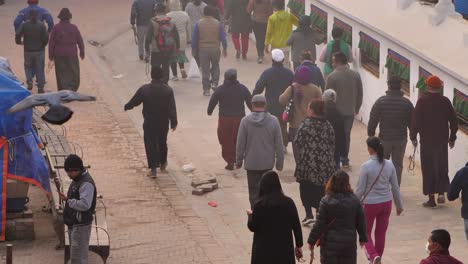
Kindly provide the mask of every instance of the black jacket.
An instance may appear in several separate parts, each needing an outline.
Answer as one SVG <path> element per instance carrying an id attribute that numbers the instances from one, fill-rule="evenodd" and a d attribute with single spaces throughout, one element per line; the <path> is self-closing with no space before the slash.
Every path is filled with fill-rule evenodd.
<path id="1" fill-rule="evenodd" d="M 334 130 L 335 134 L 335 157 L 339 157 L 345 154 L 346 148 L 344 126 L 344 120 L 342 114 L 338 111 L 336 107 L 336 103 L 328 100 L 325 104 L 325 117 L 331 124 Z"/>
<path id="2" fill-rule="evenodd" d="M 286 68 L 280 63 L 273 63 L 272 67 L 264 71 L 257 82 L 254 90 L 252 95 L 261 94 L 265 89 L 265 95 L 267 102 L 267 111 L 273 115 L 278 116 L 282 115 L 284 110 L 284 106 L 279 103 L 279 97 L 292 83 L 294 79 L 294 75 L 292 71 Z"/>
<path id="3" fill-rule="evenodd" d="M 411 118 L 414 107 L 410 100 L 404 97 L 401 91 L 388 90 L 385 96 L 380 97 L 375 103 L 372 108 L 368 125 L 368 136 L 374 136 L 377 125 L 380 123 L 379 129 L 380 131 L 379 137 L 383 140 L 403 140 L 407 139 L 407 131 L 410 127 L 411 123 Z"/>
<path id="4" fill-rule="evenodd" d="M 468 219 L 468 162 L 464 167 L 457 172 L 450 185 L 450 189 L 447 196 L 448 196 L 448 200 L 453 201 L 460 197 L 459 196 L 460 192 L 462 193 L 462 207 L 461 212 L 462 218 L 467 219 Z"/>
<path id="5" fill-rule="evenodd" d="M 167 85 L 159 81 L 154 80 L 149 84 L 143 85 L 135 94 L 131 100 L 125 105 L 124 109 L 129 110 L 143 103 L 143 108 L 142 112 L 143 114 L 145 125 L 156 126 L 163 128 L 168 126 L 170 120 L 170 128 L 176 128 L 178 123 L 177 118 L 176 105 L 173 90 Z"/>
<path id="6" fill-rule="evenodd" d="M 154 9 L 157 2 L 158 1 L 152 0 L 135 0 L 132 5 L 131 12 L 130 23 L 133 25 L 143 26 L 147 26 L 148 25 L 150 20 L 154 15 Z"/>
<path id="7" fill-rule="evenodd" d="M 251 262 L 253 264 L 270 264 L 274 263 L 283 264 L 296 264 L 295 257 L 293 237 L 294 232 L 295 245 L 302 248 L 303 242 L 302 233 L 296 206 L 291 198 L 286 197 L 275 205 L 267 206 L 257 203 L 253 209 L 253 214 L 249 216 L 248 227 L 254 233 Z"/>
<path id="8" fill-rule="evenodd" d="M 251 94 L 247 87 L 237 81 L 225 80 L 223 84 L 217 88 L 211 97 L 208 107 L 207 112 L 209 116 L 213 113 L 214 109 L 219 101 L 219 116 L 236 117 L 241 117 L 245 116 L 245 111 L 244 102 L 251 111 Z"/>
<path id="9" fill-rule="evenodd" d="M 311 231 L 308 239 L 308 243 L 314 245 L 319 238 L 323 235 L 320 252 L 321 258 L 321 263 L 329 263 L 328 259 L 337 256 L 355 256 L 357 248 L 357 233 L 359 233 L 359 242 L 367 242 L 366 225 L 363 209 L 358 198 L 353 194 L 341 194 L 327 195 L 321 200 L 317 219 Z M 350 263 L 357 263 L 354 258 L 354 262 L 350 259 Z"/>
<path id="10" fill-rule="evenodd" d="M 64 223 L 69 227 L 80 225 L 88 225 L 92 223 L 93 219 L 93 214 L 95 213 L 97 193 L 96 187 L 94 181 L 87 171 L 73 179 L 73 180 L 69 187 L 67 195 L 67 199 L 74 199 L 78 200 L 82 199 L 80 192 L 81 185 L 86 182 L 91 184 L 94 188 L 93 197 L 90 208 L 85 211 L 79 211 L 72 209 L 66 201 L 63 215 Z"/>
<path id="11" fill-rule="evenodd" d="M 17 31 L 15 39 L 17 45 L 23 43 L 25 52 L 34 52 L 43 51 L 48 43 L 49 36 L 46 27 L 43 22 L 39 21 L 35 22 L 28 21 L 20 25 Z"/>

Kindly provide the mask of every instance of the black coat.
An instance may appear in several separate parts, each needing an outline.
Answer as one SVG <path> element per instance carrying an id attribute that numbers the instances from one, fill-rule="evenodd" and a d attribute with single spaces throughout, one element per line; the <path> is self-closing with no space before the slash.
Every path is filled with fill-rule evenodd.
<path id="1" fill-rule="evenodd" d="M 208 115 L 212 114 L 217 104 L 219 103 L 219 116 L 230 117 L 241 117 L 245 116 L 245 111 L 244 102 L 251 111 L 251 94 L 247 87 L 239 82 L 240 81 L 225 80 L 223 84 L 217 88 L 211 97 L 208 107 L 207 111 Z"/>
<path id="2" fill-rule="evenodd" d="M 296 264 L 295 257 L 293 237 L 293 231 L 296 247 L 303 247 L 303 242 L 302 233 L 297 210 L 292 198 L 285 197 L 278 205 L 272 206 L 265 206 L 260 204 L 256 204 L 253 209 L 253 214 L 249 216 L 248 227 L 254 234 L 252 249 L 252 255 L 251 264 Z"/>
<path id="3" fill-rule="evenodd" d="M 327 101 L 325 105 L 325 117 L 331 124 L 334 130 L 335 134 L 335 157 L 339 157 L 346 153 L 346 149 L 344 125 L 344 120 L 342 114 L 338 111 L 336 107 L 336 103 L 331 101 Z"/>
<path id="4" fill-rule="evenodd" d="M 231 19 L 231 25 L 230 23 L 232 33 L 250 33 L 252 25 L 250 13 L 247 12 L 247 7 L 249 0 L 231 0 L 229 5 L 226 10 L 226 19 Z"/>
<path id="5" fill-rule="evenodd" d="M 468 162 L 464 167 L 457 172 L 450 185 L 450 189 L 447 195 L 448 199 L 448 200 L 453 201 L 459 198 L 460 193 L 461 191 L 462 197 L 462 208 L 461 212 L 462 218 L 467 219 L 468 219 Z"/>
<path id="6" fill-rule="evenodd" d="M 365 218 L 363 210 L 359 200 L 355 195 L 351 194 L 345 194 L 327 195 L 321 200 L 317 219 L 311 231 L 308 239 L 308 243 L 314 245 L 319 238 L 323 235 L 320 252 L 322 264 L 331 263 L 327 260 L 337 257 L 348 257 L 349 262 L 339 262 L 343 264 L 352 263 L 356 263 L 356 257 L 357 243 L 356 245 L 357 236 L 356 232 L 359 233 L 359 242 L 367 242 L 366 227 Z"/>

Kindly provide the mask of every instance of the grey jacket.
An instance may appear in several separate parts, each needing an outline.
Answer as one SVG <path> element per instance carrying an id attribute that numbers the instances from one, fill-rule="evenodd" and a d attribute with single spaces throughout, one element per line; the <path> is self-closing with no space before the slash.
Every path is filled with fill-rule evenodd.
<path id="1" fill-rule="evenodd" d="M 352 70 L 346 65 L 337 67 L 328 77 L 326 81 L 326 89 L 331 89 L 335 90 L 337 95 L 336 104 L 339 111 L 342 115 L 353 116 L 358 113 L 360 108 L 362 104 L 363 94 L 363 88 L 362 81 L 360 75 L 356 72 Z"/>
<path id="2" fill-rule="evenodd" d="M 237 140 L 236 153 L 236 163 L 239 167 L 245 160 L 244 168 L 247 170 L 270 170 L 274 168 L 276 162 L 276 169 L 280 171 L 283 169 L 284 156 L 281 129 L 277 118 L 266 112 L 252 112 L 243 118 L 240 124 Z"/>
<path id="3" fill-rule="evenodd" d="M 130 23 L 133 25 L 143 26 L 147 26 L 148 25 L 150 20 L 154 15 L 154 9 L 156 2 L 155 0 L 135 0 L 132 5 L 131 12 Z"/>
<path id="4" fill-rule="evenodd" d="M 287 40 L 286 44 L 291 47 L 291 55 L 292 61 L 298 63 L 302 61 L 301 57 L 303 52 L 308 50 L 311 54 L 312 60 L 310 61 L 315 62 L 316 58 L 316 45 L 320 44 L 322 38 L 319 34 L 314 32 L 310 34 L 306 35 L 301 32 L 292 32 L 292 33 Z"/>

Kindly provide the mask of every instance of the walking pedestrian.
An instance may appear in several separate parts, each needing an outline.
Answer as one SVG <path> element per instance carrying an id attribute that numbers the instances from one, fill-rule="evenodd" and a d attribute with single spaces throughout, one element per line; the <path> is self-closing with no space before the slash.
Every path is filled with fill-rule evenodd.
<path id="1" fill-rule="evenodd" d="M 465 234 L 468 242 L 468 163 L 457 172 L 450 185 L 450 188 L 447 196 L 449 201 L 453 201 L 459 198 L 460 192 L 462 193 L 461 202 L 462 200 L 462 204 L 461 215 L 464 220 Z"/>
<path id="2" fill-rule="evenodd" d="M 187 44 L 191 42 L 191 24 L 190 19 L 187 13 L 181 10 L 181 8 L 179 0 L 170 0 L 169 3 L 170 11 L 167 15 L 175 25 L 177 29 L 179 36 L 179 49 L 175 53 L 172 59 L 171 68 L 173 77 L 172 78 L 173 81 L 178 81 L 177 66 L 179 66 L 181 73 L 181 78 L 186 79 L 188 74 L 186 73 L 184 63 L 188 63 L 188 59 L 185 52 Z"/>
<path id="3" fill-rule="evenodd" d="M 323 99 L 325 103 L 325 119 L 330 122 L 334 130 L 335 134 L 335 150 L 334 154 L 335 164 L 335 169 L 338 170 L 340 169 L 340 158 L 346 149 L 346 143 L 344 127 L 344 121 L 343 117 L 337 108 L 336 103 L 336 93 L 333 89 L 329 89 L 324 91 L 323 95 Z"/>
<path id="4" fill-rule="evenodd" d="M 423 194 L 428 195 L 429 200 L 423 203 L 424 207 L 434 208 L 438 206 L 435 201 L 435 194 L 439 194 L 437 201 L 438 204 L 446 203 L 444 195 L 449 189 L 448 164 L 448 150 L 447 145 L 452 149 L 455 145 L 456 135 L 458 128 L 457 116 L 449 99 L 443 96 L 439 93 L 443 87 L 443 83 L 438 77 L 433 75 L 425 80 L 427 89 L 426 93 L 418 99 L 416 106 L 413 112 L 410 134 L 410 138 L 415 148 L 418 144 L 417 137 L 419 133 L 421 143 L 420 150 L 421 167 L 423 179 Z"/>
<path id="5" fill-rule="evenodd" d="M 77 91 L 80 85 L 80 70 L 77 46 L 79 49 L 79 56 L 83 61 L 85 57 L 85 50 L 83 40 L 80 32 L 77 26 L 70 23 L 72 18 L 72 14 L 68 8 L 63 8 L 58 15 L 60 22 L 54 26 L 50 34 L 49 41 L 49 60 L 55 62 L 55 70 L 58 90 L 66 90 Z"/>
<path id="6" fill-rule="evenodd" d="M 281 130 L 279 124 L 278 119 L 266 112 L 267 101 L 263 95 L 255 95 L 252 99 L 252 112 L 242 119 L 240 125 L 237 138 L 236 153 L 236 168 L 240 169 L 245 161 L 244 167 L 247 172 L 250 205 L 253 209 L 258 197 L 258 185 L 263 174 L 268 171 L 272 170 L 276 166 L 276 170 L 280 171 L 283 169 L 284 157 L 281 138 Z"/>
<path id="7" fill-rule="evenodd" d="M 274 49 L 280 49 L 284 52 L 285 64 L 286 68 L 290 69 L 290 51 L 288 46 L 286 42 L 289 36 L 291 35 L 293 27 L 298 25 L 298 18 L 294 15 L 285 11 L 285 0 L 272 0 L 272 4 L 274 12 L 268 19 L 265 41 L 265 51 L 268 55 L 269 52 L 269 48 Z"/>
<path id="8" fill-rule="evenodd" d="M 384 159 L 391 159 L 397 173 L 398 183 L 400 185 L 407 140 L 408 135 L 407 131 L 410 127 L 412 114 L 414 107 L 410 100 L 404 97 L 404 94 L 401 90 L 401 79 L 397 76 L 393 76 L 387 81 L 388 89 L 385 96 L 380 97 L 374 104 L 371 111 L 368 126 L 368 136 L 371 137 L 375 136 L 375 131 L 378 124 L 379 126 L 379 138 L 382 140 L 384 149 Z"/>
<path id="9" fill-rule="evenodd" d="M 305 209 L 305 217 L 302 222 L 305 225 L 312 223 L 314 218 L 311 208 L 319 209 L 320 200 L 325 196 L 325 184 L 335 171 L 335 162 L 334 158 L 335 142 L 334 130 L 330 123 L 324 117 L 324 102 L 320 99 L 313 99 L 309 105 L 308 116 L 299 128 L 293 143 L 298 150 L 296 166 L 294 176 L 299 184 L 301 200 Z"/>
<path id="10" fill-rule="evenodd" d="M 341 170 L 334 173 L 327 182 L 325 191 L 326 195 L 320 202 L 319 212 L 317 220 L 311 230 L 308 240 L 309 248 L 311 251 L 311 264 L 314 259 L 314 246 L 320 246 L 320 264 L 326 264 L 336 263 L 345 264 L 357 264 L 357 232 L 359 236 L 359 243 L 361 247 L 367 242 L 366 225 L 363 210 L 359 200 L 354 194 L 349 182 L 349 175 L 345 172 Z"/>
<path id="11" fill-rule="evenodd" d="M 265 95 L 267 102 L 267 108 L 269 113 L 277 117 L 281 127 L 282 139 L 283 137 L 284 152 L 287 152 L 286 146 L 287 148 L 289 141 L 287 130 L 287 123 L 281 119 L 284 107 L 279 101 L 280 96 L 292 83 L 294 79 L 294 75 L 291 70 L 283 66 L 284 58 L 284 53 L 279 49 L 272 50 L 272 66 L 264 71 L 257 82 L 252 95 L 262 94 L 265 90 Z"/>
<path id="12" fill-rule="evenodd" d="M 362 80 L 358 72 L 354 71 L 349 68 L 347 58 L 344 53 L 335 53 L 332 58 L 332 62 L 334 69 L 333 73 L 327 78 L 326 85 L 326 89 L 331 89 L 335 90 L 337 95 L 336 104 L 340 113 L 343 115 L 345 127 L 346 150 L 341 159 L 342 165 L 345 169 L 349 167 L 349 153 L 351 137 L 351 132 L 354 120 L 354 116 L 359 113 L 360 108 L 362 104 L 363 92 Z"/>
<path id="13" fill-rule="evenodd" d="M 208 5 L 205 3 L 201 1 L 203 0 L 193 0 L 187 4 L 184 10 L 188 15 L 190 18 L 192 29 L 190 33 L 192 33 L 195 27 L 195 26 L 198 22 L 204 15 L 204 8 Z"/>
<path id="14" fill-rule="evenodd" d="M 28 6 L 19 11 L 19 12 L 15 19 L 13 25 L 14 23 L 15 32 L 17 32 L 21 24 L 29 20 L 30 20 L 30 11 L 32 10 L 36 10 L 37 14 L 37 20 L 40 22 L 46 22 L 48 26 L 48 32 L 52 32 L 51 31 L 54 26 L 54 23 L 53 18 L 48 10 L 44 8 L 39 6 L 39 0 L 27 0 L 27 2 Z"/>
<path id="15" fill-rule="evenodd" d="M 310 72 L 309 68 L 305 66 L 301 66 L 296 72 L 293 84 L 286 89 L 279 97 L 279 102 L 285 107 L 292 99 L 294 108 L 293 109 L 292 120 L 289 120 L 289 141 L 293 142 L 299 128 L 302 123 L 307 117 L 310 102 L 314 99 L 321 99 L 322 95 L 320 88 L 312 84 L 310 78 Z M 299 153 L 298 146 L 292 143 L 293 154 L 296 162 L 298 162 L 298 157 Z"/>
<path id="16" fill-rule="evenodd" d="M 60 198 L 65 202 L 65 207 L 63 213 L 63 219 L 68 228 L 68 233 L 70 245 L 70 252 L 71 264 L 88 264 L 88 252 L 91 229 L 91 225 L 94 219 L 93 215 L 95 211 L 96 205 L 97 191 L 95 183 L 88 171 L 84 168 L 82 159 L 78 155 L 71 154 L 64 160 L 64 169 L 69 177 L 72 181 L 68 189 L 67 195 L 61 192 L 59 194 Z"/>
<path id="17" fill-rule="evenodd" d="M 262 176 L 259 186 L 259 197 L 252 210 L 247 210 L 248 218 L 248 229 L 254 233 L 251 262 L 253 264 L 279 263 L 284 264 L 296 264 L 295 258 L 300 259 L 302 258 L 303 237 L 298 214 L 294 201 L 283 193 L 278 174 L 273 171 L 268 171 Z"/>
<path id="18" fill-rule="evenodd" d="M 177 28 L 173 21 L 166 14 L 166 5 L 162 3 L 158 3 L 155 7 L 155 17 L 150 20 L 145 41 L 145 46 L 146 54 L 151 54 L 151 67 L 161 67 L 164 73 L 164 77 L 163 81 L 168 84 L 170 72 L 169 71 L 171 60 L 180 49 L 180 40 Z"/>
<path id="19" fill-rule="evenodd" d="M 320 61 L 325 63 L 324 68 L 324 74 L 326 79 L 329 74 L 333 73 L 334 68 L 332 64 L 332 58 L 334 53 L 340 52 L 347 56 L 347 63 L 352 63 L 354 59 L 353 56 L 351 46 L 342 40 L 343 34 L 343 30 L 340 28 L 333 28 L 332 32 L 332 36 L 333 40 L 328 43 L 323 48 L 320 55 Z"/>
<path id="20" fill-rule="evenodd" d="M 27 81 L 26 81 L 28 90 L 32 90 L 33 86 L 33 73 L 35 73 L 37 83 L 38 93 L 44 93 L 45 77 L 44 65 L 45 63 L 45 48 L 48 42 L 48 34 L 44 23 L 38 21 L 38 14 L 37 10 L 33 9 L 29 13 L 30 19 L 19 26 L 15 36 L 16 44 L 24 46 L 24 68 Z"/>
<path id="21" fill-rule="evenodd" d="M 385 245 L 386 233 L 392 208 L 392 196 L 396 206 L 396 213 L 399 217 L 403 211 L 403 205 L 400 194 L 396 171 L 392 163 L 388 160 L 384 160 L 384 149 L 382 141 L 376 137 L 371 137 L 367 139 L 367 148 L 371 158 L 362 165 L 356 188 L 356 195 L 363 203 L 365 212 L 368 242 L 365 244 L 366 254 L 369 260 L 374 264 L 380 264 L 384 251 Z M 374 240 L 372 238 L 372 232 L 375 221 L 375 227 Z"/>
<path id="22" fill-rule="evenodd" d="M 253 25 L 253 30 L 255 37 L 256 46 L 258 58 L 257 59 L 257 63 L 262 64 L 264 59 L 265 42 L 265 38 L 267 26 L 268 18 L 272 14 L 273 10 L 271 0 L 249 0 L 247 8 L 247 13 L 252 13 Z"/>
<path id="23" fill-rule="evenodd" d="M 451 243 L 451 238 L 449 232 L 443 229 L 432 230 L 430 237 L 429 235 L 428 241 L 426 245 L 426 250 L 429 254 L 428 258 L 421 260 L 420 264 L 463 264 L 463 263 L 450 255 L 449 251 L 449 247 Z"/>
<path id="24" fill-rule="evenodd" d="M 202 69 L 202 74 L 203 96 L 210 96 L 210 88 L 214 89 L 218 86 L 220 71 L 219 65 L 221 52 L 220 43 L 222 44 L 223 49 L 222 53 L 225 58 L 227 55 L 227 42 L 223 24 L 214 18 L 216 8 L 207 5 L 204 10 L 204 17 L 196 24 L 192 34 L 192 54 L 197 54 L 200 60 L 200 64 Z"/>
<path id="25" fill-rule="evenodd" d="M 247 8 L 249 0 L 232 0 L 226 10 L 226 14 L 225 19 L 227 20 L 231 19 L 231 23 L 230 26 L 233 44 L 235 48 L 236 52 L 236 59 L 240 59 L 241 55 L 243 60 L 247 60 L 247 55 L 249 43 L 249 35 L 251 31 L 252 22 L 251 21 L 251 16 Z"/>
<path id="26" fill-rule="evenodd" d="M 251 101 L 251 94 L 247 87 L 239 82 L 237 78 L 237 70 L 233 69 L 230 69 L 225 72 L 224 77 L 225 79 L 223 84 L 217 88 L 211 97 L 208 107 L 207 113 L 211 116 L 215 107 L 219 102 L 219 113 L 217 135 L 218 133 L 218 139 L 222 149 L 222 156 L 227 164 L 225 168 L 227 170 L 234 170 L 234 165 L 236 157 L 236 144 L 239 127 L 241 120 L 245 115 L 244 102 L 250 110 L 252 110 Z"/>
<path id="27" fill-rule="evenodd" d="M 151 68 L 151 83 L 141 86 L 132 98 L 124 107 L 125 111 L 130 110 L 143 103 L 143 115 L 144 121 L 143 126 L 145 147 L 149 171 L 151 172 L 147 175 L 154 178 L 157 176 L 156 168 L 160 167 L 161 171 L 166 170 L 168 164 L 167 159 L 168 152 L 167 141 L 167 137 L 170 125 L 172 132 L 176 130 L 178 122 L 177 119 L 176 105 L 173 90 L 169 87 L 165 81 L 164 72 L 160 67 L 156 66 Z"/>
<path id="28" fill-rule="evenodd" d="M 224 15 L 224 1 L 222 0 L 202 0 L 208 5 L 216 8 L 216 12 L 214 17 L 219 21 L 222 22 L 221 16 Z"/>
<path id="29" fill-rule="evenodd" d="M 145 37 L 147 34 L 148 26 L 150 22 L 151 18 L 153 18 L 154 8 L 156 4 L 156 0 L 134 0 L 131 9 L 130 22 L 133 30 L 136 30 L 137 36 L 137 40 L 139 59 L 143 60 L 147 57 L 149 57 L 149 54 L 145 55 Z"/>
<path id="30" fill-rule="evenodd" d="M 315 60 L 312 60 L 312 55 L 310 51 L 304 51 L 301 56 L 301 60 L 302 62 L 300 66 L 306 66 L 310 69 L 311 77 L 311 83 L 321 88 L 323 92 L 325 88 L 325 83 L 324 78 L 320 69 L 315 63 Z"/>
<path id="31" fill-rule="evenodd" d="M 286 41 L 286 45 L 291 46 L 291 57 L 293 64 L 294 71 L 298 68 L 301 63 L 302 59 L 301 57 L 304 51 L 309 51 L 311 56 L 310 60 L 314 62 L 316 59 L 316 45 L 321 44 L 322 37 L 316 32 L 312 30 L 311 25 L 311 20 L 310 16 L 304 15 L 299 18 L 298 26 L 297 29 L 293 31 Z"/>

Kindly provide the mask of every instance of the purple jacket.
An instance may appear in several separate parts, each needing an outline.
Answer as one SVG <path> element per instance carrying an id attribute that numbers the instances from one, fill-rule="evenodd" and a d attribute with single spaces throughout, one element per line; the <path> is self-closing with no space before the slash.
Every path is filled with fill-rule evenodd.
<path id="1" fill-rule="evenodd" d="M 80 57 L 84 58 L 85 55 L 83 39 L 76 25 L 72 24 L 68 21 L 61 21 L 55 25 L 50 34 L 49 45 L 49 59 L 52 60 L 57 56 L 71 56 L 69 57 L 77 56 L 77 45 L 80 50 Z"/>

